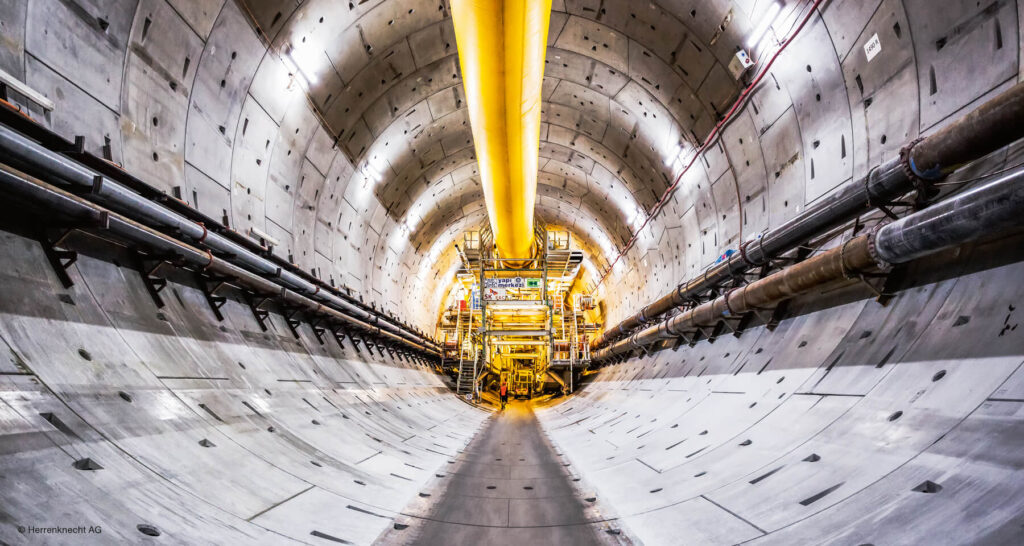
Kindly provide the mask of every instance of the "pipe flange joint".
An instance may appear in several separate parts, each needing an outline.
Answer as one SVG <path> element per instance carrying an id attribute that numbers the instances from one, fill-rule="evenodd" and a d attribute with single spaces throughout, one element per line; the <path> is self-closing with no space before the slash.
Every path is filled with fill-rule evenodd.
<path id="1" fill-rule="evenodd" d="M 899 149 L 900 166 L 907 178 L 911 180 L 916 180 L 921 178 L 913 165 L 912 154 L 914 147 L 921 142 L 924 138 L 918 138 L 911 141 Z"/>
<path id="2" fill-rule="evenodd" d="M 916 166 L 912 156 L 914 147 L 925 139 L 921 137 L 913 140 L 901 148 L 899 153 L 900 157 L 900 166 L 904 173 L 914 186 L 918 194 L 918 199 L 919 203 L 923 203 L 938 193 L 938 189 L 930 183 L 943 178 L 941 171 L 937 166 L 926 171 L 922 172 Z"/>
<path id="3" fill-rule="evenodd" d="M 883 270 L 891 267 L 891 264 L 890 264 L 880 257 L 877 248 L 877 236 L 881 229 L 886 226 L 889 222 L 880 222 L 872 227 L 867 236 L 867 246 L 869 254 L 876 264 L 878 268 Z"/>

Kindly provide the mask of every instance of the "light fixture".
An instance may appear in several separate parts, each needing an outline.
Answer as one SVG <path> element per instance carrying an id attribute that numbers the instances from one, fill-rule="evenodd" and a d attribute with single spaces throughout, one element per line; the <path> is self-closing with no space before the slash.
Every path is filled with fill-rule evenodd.
<path id="1" fill-rule="evenodd" d="M 759 22 L 754 31 L 748 38 L 746 44 L 748 49 L 753 49 L 757 47 L 768 30 L 774 23 L 776 19 L 781 12 L 782 8 L 782 3 L 777 0 L 770 3 L 766 10 L 762 15 Z"/>
<path id="2" fill-rule="evenodd" d="M 288 76 L 289 80 L 287 89 L 291 90 L 294 82 L 298 81 L 303 89 L 309 89 L 311 80 L 299 66 L 295 57 L 297 52 L 294 46 L 289 46 L 286 50 L 282 49 L 280 57 L 288 72 Z"/>

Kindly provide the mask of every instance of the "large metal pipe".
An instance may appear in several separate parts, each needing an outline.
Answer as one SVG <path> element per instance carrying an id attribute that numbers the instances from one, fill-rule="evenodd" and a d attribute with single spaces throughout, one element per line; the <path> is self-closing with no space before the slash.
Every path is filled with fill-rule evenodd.
<path id="1" fill-rule="evenodd" d="M 936 204 L 921 212 L 908 216 L 882 227 L 875 236 L 874 245 L 878 259 L 891 264 L 901 264 L 944 249 L 1024 226 L 1024 167 L 1018 167 L 1004 173 L 992 176 L 983 185 Z"/>
<path id="2" fill-rule="evenodd" d="M 141 245 L 154 251 L 176 256 L 185 264 L 207 273 L 228 277 L 236 280 L 239 285 L 261 294 L 273 294 L 283 302 L 317 313 L 322 313 L 342 322 L 432 356 L 439 356 L 437 350 L 385 330 L 287 289 L 281 285 L 215 256 L 209 252 L 185 243 L 79 197 L 42 182 L 29 179 L 4 170 L 0 169 L 0 187 L 7 196 L 19 196 L 23 199 L 72 218 L 89 222 L 98 220 L 103 213 L 107 213 L 108 222 L 104 230 L 118 237 Z"/>
<path id="3" fill-rule="evenodd" d="M 697 306 L 657 325 L 647 328 L 596 353 L 594 358 L 599 361 L 665 340 L 688 334 L 702 328 L 712 328 L 722 320 L 736 318 L 753 311 L 772 307 L 787 299 L 860 274 L 876 271 L 886 264 L 900 264 L 952 247 L 1024 226 L 1024 167 L 1018 167 L 1006 173 L 995 176 L 979 187 L 882 227 L 875 233 L 863 235 L 764 278 L 728 292 L 713 300 Z"/>
<path id="4" fill-rule="evenodd" d="M 451 0 L 451 10 L 474 142 L 489 219 L 499 254 L 504 259 L 523 260 L 530 258 L 534 239 L 533 223 L 539 153 L 541 97 L 548 30 L 552 0 Z"/>
<path id="5" fill-rule="evenodd" d="M 51 151 L 7 127 L 0 125 L 0 155 L 3 161 L 27 173 L 56 184 L 69 184 L 82 190 L 88 189 L 92 197 L 113 209 L 154 228 L 173 231 L 190 240 L 206 246 L 235 264 L 261 275 L 274 278 L 288 288 L 323 303 L 333 306 L 347 314 L 397 335 L 436 350 L 436 344 L 420 335 L 388 320 L 384 317 L 367 311 L 285 269 L 230 240 L 134 192 L 120 184 L 65 156 Z"/>
<path id="6" fill-rule="evenodd" d="M 743 243 L 738 252 L 678 287 L 619 323 L 607 328 L 592 343 L 592 350 L 597 350 L 671 310 L 692 301 L 701 294 L 794 248 L 828 229 L 847 223 L 872 207 L 889 202 L 915 189 L 915 180 L 909 176 L 910 171 L 925 180 L 938 180 L 960 165 L 983 156 L 1024 137 L 1024 83 L 1019 83 L 942 130 L 911 145 L 902 158 L 894 158 L 878 166 L 865 175 L 844 185 L 791 220 L 767 232 L 758 239 Z"/>

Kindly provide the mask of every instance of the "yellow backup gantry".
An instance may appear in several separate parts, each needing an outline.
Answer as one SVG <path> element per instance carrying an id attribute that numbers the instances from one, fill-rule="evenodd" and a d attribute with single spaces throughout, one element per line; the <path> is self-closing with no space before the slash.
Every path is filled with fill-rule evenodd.
<path id="1" fill-rule="evenodd" d="M 451 7 L 467 102 L 490 224 L 500 258 L 522 260 L 530 258 L 534 240 L 533 221 L 538 169 L 541 96 L 547 38 L 552 0 L 451 0 Z"/>

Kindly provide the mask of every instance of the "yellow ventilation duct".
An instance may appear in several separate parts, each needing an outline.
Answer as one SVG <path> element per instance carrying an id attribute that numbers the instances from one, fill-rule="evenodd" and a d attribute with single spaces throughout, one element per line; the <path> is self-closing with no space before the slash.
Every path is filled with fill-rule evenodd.
<path id="1" fill-rule="evenodd" d="M 500 256 L 507 259 L 530 259 L 533 240 L 533 220 L 538 168 L 541 97 L 547 38 L 552 0 L 450 0 L 464 85 L 484 193 L 494 239 Z"/>

